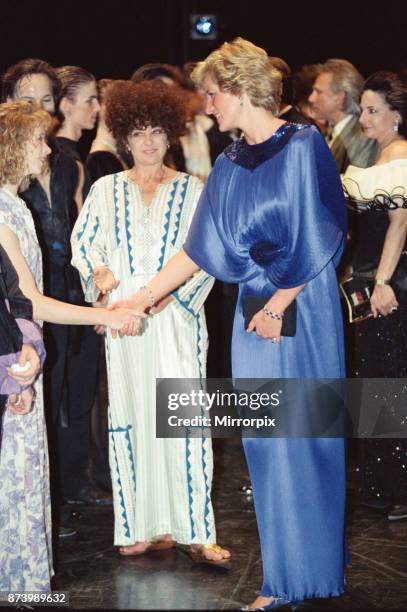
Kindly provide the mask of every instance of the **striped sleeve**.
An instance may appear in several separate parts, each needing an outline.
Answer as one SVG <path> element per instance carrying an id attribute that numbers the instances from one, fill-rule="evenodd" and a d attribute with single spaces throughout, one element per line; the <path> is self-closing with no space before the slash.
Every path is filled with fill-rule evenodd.
<path id="1" fill-rule="evenodd" d="M 86 199 L 82 209 L 75 224 L 71 237 L 72 255 L 72 265 L 79 271 L 86 302 L 94 302 L 98 299 L 99 292 L 93 280 L 93 270 L 97 267 L 104 266 L 108 266 L 106 243 L 108 234 L 106 226 L 106 214 L 107 204 L 105 204 L 105 190 L 103 187 L 103 178 L 95 183 Z"/>
<path id="2" fill-rule="evenodd" d="M 210 276 L 202 270 L 195 274 L 172 294 L 180 306 L 191 314 L 197 315 L 204 303 L 214 283 L 214 278 Z M 181 245 L 185 242 L 190 225 L 203 188 L 201 181 L 195 177 L 190 177 L 190 190 L 188 196 L 188 205 L 187 207 L 188 213 L 183 220 L 182 224 L 181 239 Z"/>
<path id="3" fill-rule="evenodd" d="M 192 276 L 193 277 L 172 293 L 173 296 L 182 307 L 193 315 L 197 315 L 199 311 L 202 307 L 214 283 L 214 278 L 210 276 L 205 272 L 201 270 Z"/>

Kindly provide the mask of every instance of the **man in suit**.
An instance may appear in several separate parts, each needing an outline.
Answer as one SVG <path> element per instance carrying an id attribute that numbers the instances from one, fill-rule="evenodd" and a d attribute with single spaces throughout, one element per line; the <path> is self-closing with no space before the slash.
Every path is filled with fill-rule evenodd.
<path id="1" fill-rule="evenodd" d="M 318 119 L 327 122 L 330 128 L 326 137 L 339 172 L 344 173 L 348 165 L 355 165 L 361 167 L 367 167 L 373 165 L 377 154 L 377 145 L 375 141 L 366 138 L 361 130 L 358 119 L 359 115 L 359 100 L 363 82 L 363 78 L 354 66 L 346 60 L 340 59 L 328 59 L 320 68 L 313 87 L 309 100 Z"/>

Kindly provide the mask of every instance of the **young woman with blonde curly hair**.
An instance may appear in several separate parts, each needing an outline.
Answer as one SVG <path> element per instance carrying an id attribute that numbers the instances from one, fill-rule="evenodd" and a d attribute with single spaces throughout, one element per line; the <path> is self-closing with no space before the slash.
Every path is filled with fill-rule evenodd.
<path id="1" fill-rule="evenodd" d="M 35 382 L 36 398 L 31 413 L 24 416 L 7 411 L 4 415 L 0 470 L 0 591 L 49 591 L 52 566 L 51 520 L 48 469 L 47 443 L 43 409 L 42 382 L 41 378 Z M 21 291 L 32 302 L 34 319 L 64 324 L 91 325 L 106 325 L 120 330 L 125 323 L 135 319 L 129 311 L 123 311 L 117 316 L 103 308 L 94 309 L 70 305 L 47 297 L 42 294 L 42 260 L 31 214 L 18 194 L 32 174 L 39 174 L 50 151 L 46 141 L 46 131 L 51 120 L 49 114 L 35 105 L 24 101 L 0 104 L 0 148 L 2 152 L 0 159 L 0 244 L 6 252 L 17 273 Z"/>

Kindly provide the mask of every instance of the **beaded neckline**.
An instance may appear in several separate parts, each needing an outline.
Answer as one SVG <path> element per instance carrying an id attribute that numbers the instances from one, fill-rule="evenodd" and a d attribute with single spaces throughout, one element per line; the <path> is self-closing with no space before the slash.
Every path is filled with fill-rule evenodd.
<path id="1" fill-rule="evenodd" d="M 229 160 L 249 170 L 253 170 L 279 153 L 294 134 L 305 129 L 309 129 L 313 126 L 306 124 L 297 124 L 286 122 L 275 131 L 272 136 L 265 141 L 254 145 L 249 145 L 244 138 L 239 139 L 227 147 L 224 153 Z"/>

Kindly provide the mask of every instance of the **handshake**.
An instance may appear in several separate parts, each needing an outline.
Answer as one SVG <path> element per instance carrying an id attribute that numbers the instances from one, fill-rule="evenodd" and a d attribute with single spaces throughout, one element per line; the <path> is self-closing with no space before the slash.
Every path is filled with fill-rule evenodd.
<path id="1" fill-rule="evenodd" d="M 107 306 L 107 314 L 114 318 L 122 313 L 125 318 L 121 326 L 118 326 L 118 321 L 107 321 L 107 325 L 98 325 L 94 327 L 97 334 L 104 334 L 107 326 L 112 328 L 111 333 L 113 338 L 127 336 L 135 336 L 141 334 L 143 327 L 143 320 L 149 315 L 155 315 L 162 311 L 173 299 L 171 295 L 168 296 L 156 303 L 152 294 L 148 287 L 143 287 L 128 299 L 117 301 Z M 93 274 L 93 278 L 96 286 L 100 293 L 98 301 L 93 305 L 96 307 L 106 307 L 108 294 L 119 286 L 120 281 L 116 280 L 113 273 L 107 267 L 99 267 L 94 269 Z"/>

